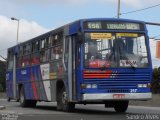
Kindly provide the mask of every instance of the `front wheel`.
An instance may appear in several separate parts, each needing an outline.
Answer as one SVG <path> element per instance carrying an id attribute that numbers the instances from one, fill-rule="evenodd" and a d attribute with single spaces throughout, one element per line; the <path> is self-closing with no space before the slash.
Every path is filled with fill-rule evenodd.
<path id="1" fill-rule="evenodd" d="M 58 110 L 62 110 L 68 112 L 69 112 L 73 111 L 75 107 L 75 103 L 70 102 L 68 101 L 68 97 L 65 87 L 63 87 L 58 96 L 59 96 L 57 102 L 57 108 Z"/>
<path id="2" fill-rule="evenodd" d="M 129 101 L 117 101 L 115 104 L 114 108 L 116 112 L 121 113 L 126 112 L 126 111 L 128 107 Z"/>

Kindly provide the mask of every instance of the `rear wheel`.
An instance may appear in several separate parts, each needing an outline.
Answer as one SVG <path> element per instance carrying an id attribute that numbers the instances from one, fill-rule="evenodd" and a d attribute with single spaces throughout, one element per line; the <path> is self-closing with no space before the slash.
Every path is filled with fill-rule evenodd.
<path id="1" fill-rule="evenodd" d="M 35 100 L 28 100 L 28 107 L 36 107 L 37 101 Z"/>
<path id="2" fill-rule="evenodd" d="M 57 97 L 57 110 L 63 110 L 63 106 L 62 102 L 61 98 L 62 100 L 61 95 L 61 93 L 59 93 Z"/>
<path id="3" fill-rule="evenodd" d="M 11 100 L 10 96 L 8 99 L 7 97 L 7 101 L 10 102 Z"/>
<path id="4" fill-rule="evenodd" d="M 62 110 L 68 112 L 69 112 L 73 111 L 75 107 L 75 103 L 73 103 L 68 101 L 68 97 L 65 87 L 63 87 L 58 96 L 57 104 L 57 108 L 58 110 Z"/>
<path id="5" fill-rule="evenodd" d="M 20 88 L 19 99 L 20 105 L 23 107 L 35 107 L 37 102 L 36 100 L 26 100 L 25 95 L 24 88 L 22 87 Z"/>
<path id="6" fill-rule="evenodd" d="M 28 106 L 28 102 L 25 98 L 24 88 L 22 87 L 21 86 L 19 94 L 19 98 L 20 106 L 25 107 L 27 107 Z"/>
<path id="7" fill-rule="evenodd" d="M 126 112 L 126 111 L 128 107 L 129 101 L 117 101 L 115 104 L 114 108 L 116 112 L 121 113 Z"/>

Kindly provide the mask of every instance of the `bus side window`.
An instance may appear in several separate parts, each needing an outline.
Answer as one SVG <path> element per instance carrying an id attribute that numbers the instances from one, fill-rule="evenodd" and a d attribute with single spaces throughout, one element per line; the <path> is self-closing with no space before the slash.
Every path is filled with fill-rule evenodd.
<path id="1" fill-rule="evenodd" d="M 51 53 L 51 60 L 55 60 L 62 59 L 63 49 L 63 44 L 62 46 L 63 42 L 63 34 L 64 33 L 60 32 L 54 35 L 52 35 L 51 40 L 51 46 L 52 44 Z"/>
<path id="2" fill-rule="evenodd" d="M 31 50 L 31 46 L 32 45 L 28 44 L 24 46 L 23 47 L 23 55 L 27 55 L 30 54 Z"/>
<path id="3" fill-rule="evenodd" d="M 27 55 L 31 53 L 31 44 L 28 44 L 26 47 L 26 53 Z"/>
<path id="4" fill-rule="evenodd" d="M 50 38 L 51 46 L 55 46 L 56 45 L 64 43 L 63 42 L 63 33 L 61 32 L 58 33 L 54 35 L 51 35 Z"/>
<path id="5" fill-rule="evenodd" d="M 49 43 L 50 43 L 48 38 L 44 39 L 41 41 L 41 45 L 40 49 L 41 47 L 40 52 L 40 60 L 41 62 L 45 62 L 49 61 L 49 54 L 50 56 L 49 51 L 50 53 L 48 46 L 49 48 Z"/>
<path id="6" fill-rule="evenodd" d="M 40 50 L 43 50 L 45 47 L 45 40 L 42 40 L 41 43 Z"/>
<path id="7" fill-rule="evenodd" d="M 62 59 L 62 55 L 63 51 L 62 45 L 61 45 L 59 46 L 58 46 L 51 48 L 51 60 L 55 60 Z"/>
<path id="8" fill-rule="evenodd" d="M 39 64 L 40 63 L 40 59 L 39 46 L 39 41 L 35 41 L 37 42 L 33 42 L 32 45 L 32 52 L 31 63 L 32 65 Z"/>
<path id="9" fill-rule="evenodd" d="M 58 36 L 56 35 L 51 35 L 51 39 L 50 37 L 51 41 L 51 46 L 53 46 L 57 44 L 57 42 Z"/>
<path id="10" fill-rule="evenodd" d="M 23 58 L 21 58 L 22 60 L 22 67 L 29 66 L 30 64 L 30 58 L 31 48 L 31 44 L 26 44 L 28 45 L 24 45 L 23 48 Z"/>
<path id="11" fill-rule="evenodd" d="M 17 67 L 20 68 L 22 67 L 23 55 L 23 46 L 20 46 L 19 48 L 19 52 L 17 60 Z"/>
<path id="12" fill-rule="evenodd" d="M 61 31 L 58 35 L 58 39 L 57 44 L 62 44 L 63 42 L 63 33 Z"/>
<path id="13" fill-rule="evenodd" d="M 50 53 L 49 55 L 49 49 L 47 49 L 40 52 L 40 60 L 41 62 L 45 62 L 49 61 L 49 57 Z"/>
<path id="14" fill-rule="evenodd" d="M 20 48 L 19 56 L 22 56 L 23 54 L 23 47 L 21 45 Z"/>
<path id="15" fill-rule="evenodd" d="M 31 62 L 32 66 L 33 65 L 41 63 L 40 62 L 39 53 L 37 52 L 33 54 L 32 53 Z"/>
<path id="16" fill-rule="evenodd" d="M 26 53 L 26 45 L 24 45 L 23 48 L 23 55 L 27 54 Z"/>
<path id="17" fill-rule="evenodd" d="M 35 41 L 37 42 L 33 42 L 32 45 L 32 52 L 35 53 L 33 52 L 38 52 L 39 50 L 39 41 Z"/>
<path id="18" fill-rule="evenodd" d="M 45 48 L 49 48 L 50 46 L 50 37 L 48 37 L 45 39 L 44 46 Z"/>

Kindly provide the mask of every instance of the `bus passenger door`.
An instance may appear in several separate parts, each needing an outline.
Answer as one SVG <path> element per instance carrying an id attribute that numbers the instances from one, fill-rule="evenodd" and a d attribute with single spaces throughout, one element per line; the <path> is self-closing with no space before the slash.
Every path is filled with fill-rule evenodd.
<path id="1" fill-rule="evenodd" d="M 67 85 L 68 93 L 69 101 L 74 101 L 76 98 L 76 81 L 75 77 L 76 79 L 75 74 L 75 40 L 74 38 L 76 37 L 72 36 L 67 36 L 64 43 L 65 43 L 65 48 L 64 59 L 66 68 L 67 76 Z"/>
<path id="2" fill-rule="evenodd" d="M 82 65 L 81 56 L 81 46 L 82 48 L 81 42 L 80 44 L 76 38 L 75 38 L 74 42 L 75 40 L 75 82 L 76 80 L 75 87 L 75 92 L 76 100 L 81 100 L 81 91 L 80 86 L 82 78 L 82 67 L 81 63 Z"/>

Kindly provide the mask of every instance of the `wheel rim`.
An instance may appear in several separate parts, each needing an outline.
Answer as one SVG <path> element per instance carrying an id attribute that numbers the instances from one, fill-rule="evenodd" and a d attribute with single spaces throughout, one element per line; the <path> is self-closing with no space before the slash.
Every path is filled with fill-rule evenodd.
<path id="1" fill-rule="evenodd" d="M 66 104 L 67 100 L 67 93 L 64 91 L 62 94 L 62 103 L 65 104 Z"/>
<path id="2" fill-rule="evenodd" d="M 20 103 L 23 103 L 24 99 L 24 96 L 21 90 L 20 99 Z"/>

